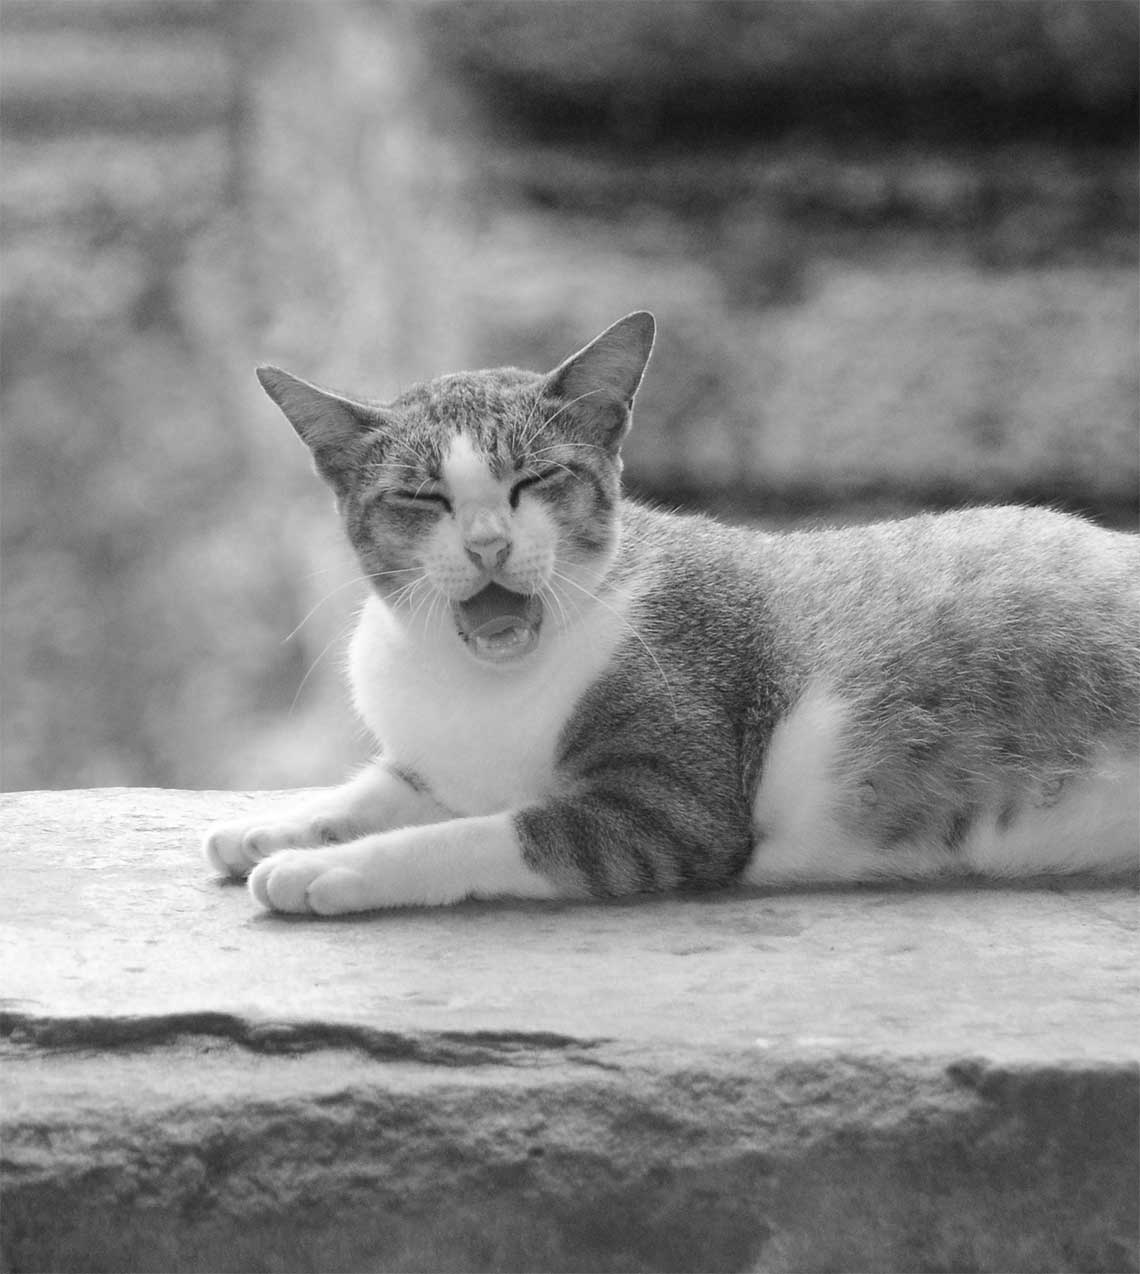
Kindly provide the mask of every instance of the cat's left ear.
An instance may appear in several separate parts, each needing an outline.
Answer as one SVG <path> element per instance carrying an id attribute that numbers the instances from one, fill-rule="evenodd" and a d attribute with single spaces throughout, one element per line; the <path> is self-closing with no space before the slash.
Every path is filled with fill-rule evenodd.
<path id="1" fill-rule="evenodd" d="M 257 377 L 267 394 L 278 406 L 311 451 L 317 471 L 339 496 L 343 496 L 356 466 L 358 443 L 383 426 L 383 417 L 378 409 L 320 388 L 276 367 L 262 366 L 257 368 Z"/>
<path id="2" fill-rule="evenodd" d="M 639 387 L 654 344 L 656 320 L 648 311 L 637 311 L 619 320 L 549 374 L 547 381 L 547 392 L 565 402 L 566 406 L 575 405 L 574 416 L 598 435 L 600 445 L 615 454 L 630 426 L 633 400 Z"/>

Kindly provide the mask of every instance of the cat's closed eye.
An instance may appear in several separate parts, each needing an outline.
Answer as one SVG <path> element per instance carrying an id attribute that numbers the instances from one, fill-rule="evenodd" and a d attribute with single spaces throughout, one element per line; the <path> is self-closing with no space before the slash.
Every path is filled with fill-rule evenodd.
<path id="1" fill-rule="evenodd" d="M 537 488 L 552 487 L 561 481 L 575 476 L 568 467 L 560 465 L 546 467 L 529 473 L 514 483 L 511 489 L 509 499 L 512 508 L 517 508 L 521 494 L 524 490 Z"/>
<path id="2" fill-rule="evenodd" d="M 383 492 L 383 498 L 387 503 L 401 507 L 410 508 L 423 512 L 429 512 L 436 508 L 450 512 L 452 507 L 450 500 L 439 491 L 431 491 L 402 489 Z"/>

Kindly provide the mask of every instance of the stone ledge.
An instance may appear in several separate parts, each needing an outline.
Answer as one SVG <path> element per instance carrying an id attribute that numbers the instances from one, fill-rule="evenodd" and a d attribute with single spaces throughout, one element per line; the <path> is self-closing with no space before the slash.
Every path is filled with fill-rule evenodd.
<path id="1" fill-rule="evenodd" d="M 593 907 L 482 905 L 320 922 L 260 914 L 242 889 L 210 878 L 196 856 L 197 829 L 260 798 L 241 794 L 108 790 L 17 794 L 0 798 L 8 922 L 4 928 L 3 1269 L 15 1270 L 756 1270 L 1133 1270 L 1137 1268 L 1137 915 L 1134 891 L 1063 884 L 1034 889 L 870 890 L 650 900 Z"/>

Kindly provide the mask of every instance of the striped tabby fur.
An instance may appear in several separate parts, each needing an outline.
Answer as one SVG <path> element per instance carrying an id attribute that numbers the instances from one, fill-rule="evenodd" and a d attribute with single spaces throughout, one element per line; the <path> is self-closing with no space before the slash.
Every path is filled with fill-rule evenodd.
<path id="1" fill-rule="evenodd" d="M 592 897 L 726 885 L 1087 871 L 1135 872 L 1138 854 L 1137 759 L 1140 754 L 1140 540 L 1056 512 L 996 507 L 846 529 L 767 534 L 656 511 L 620 497 L 620 446 L 654 338 L 653 318 L 640 312 L 620 321 L 548 375 L 505 369 L 444 376 L 383 405 L 336 396 L 271 367 L 259 370 L 261 382 L 310 448 L 318 470 L 334 490 L 350 541 L 372 585 L 351 650 L 355 704 L 379 743 L 378 759 L 346 784 L 282 812 L 211 829 L 204 849 L 217 870 L 249 877 L 253 896 L 267 908 L 323 913 L 453 901 L 469 896 Z"/>

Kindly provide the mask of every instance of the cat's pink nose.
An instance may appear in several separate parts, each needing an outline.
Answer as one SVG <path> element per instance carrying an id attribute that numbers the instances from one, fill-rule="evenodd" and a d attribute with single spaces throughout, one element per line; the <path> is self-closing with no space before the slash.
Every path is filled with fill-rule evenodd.
<path id="1" fill-rule="evenodd" d="M 485 570 L 491 571 L 504 564 L 509 554 L 511 546 L 509 540 L 501 535 L 476 540 L 470 539 L 465 542 L 465 551 L 470 560 Z"/>

